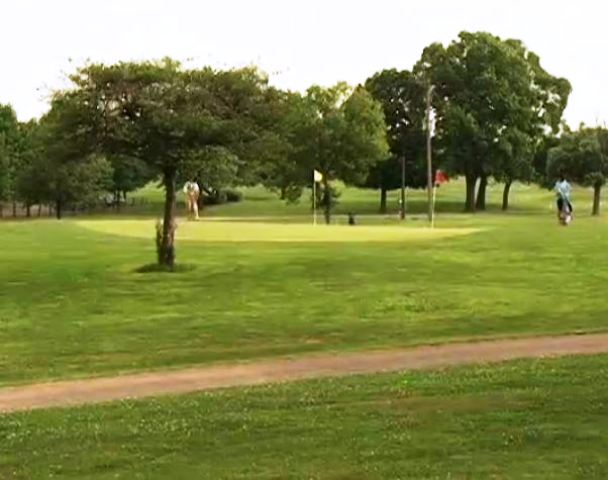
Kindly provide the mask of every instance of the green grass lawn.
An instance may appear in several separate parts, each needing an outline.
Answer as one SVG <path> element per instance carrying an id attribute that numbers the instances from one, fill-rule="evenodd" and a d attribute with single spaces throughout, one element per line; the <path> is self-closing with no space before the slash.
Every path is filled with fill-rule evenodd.
<path id="1" fill-rule="evenodd" d="M 277 194 L 260 187 L 238 188 L 243 193 L 245 202 L 203 208 L 205 216 L 281 217 L 294 217 L 310 216 L 310 191 L 306 191 L 300 200 L 294 204 L 288 204 L 278 198 Z M 341 194 L 334 210 L 336 222 L 343 223 L 346 213 L 352 212 L 358 215 L 378 214 L 380 197 L 378 191 L 346 187 L 336 181 L 336 185 Z M 554 194 L 550 191 L 541 189 L 534 185 L 514 184 L 511 190 L 510 210 L 512 214 L 531 214 L 548 213 L 554 209 Z M 437 192 L 437 213 L 442 214 L 462 214 L 464 198 L 464 184 L 460 179 L 441 186 Z M 136 203 L 135 208 L 127 208 L 126 212 L 148 214 L 161 212 L 164 195 L 155 182 L 131 195 Z M 426 190 L 407 190 L 407 209 L 409 213 L 417 216 L 427 212 L 427 195 Z M 578 212 L 587 213 L 591 212 L 592 193 L 590 189 L 575 187 L 574 192 L 575 207 Z M 500 211 L 502 199 L 502 184 L 490 184 L 488 188 L 488 208 L 491 213 Z M 399 190 L 389 192 L 387 206 L 388 214 L 397 215 L 399 208 Z M 178 193 L 178 201 L 183 209 L 184 200 L 183 194 Z"/>
<path id="2" fill-rule="evenodd" d="M 0 223 L 0 386 L 51 379 L 99 375 L 313 352 L 386 348 L 487 337 L 518 336 L 608 329 L 604 294 L 608 276 L 608 220 L 588 217 L 590 194 L 576 191 L 576 220 L 570 228 L 557 227 L 551 192 L 518 185 L 513 195 L 513 212 L 499 213 L 500 186 L 491 189 L 489 213 L 461 215 L 462 185 L 454 182 L 439 192 L 437 228 L 430 231 L 424 219 L 424 192 L 413 192 L 409 201 L 410 220 L 402 226 L 396 219 L 396 194 L 391 192 L 390 215 L 370 215 L 377 210 L 376 192 L 345 189 L 335 222 L 342 225 L 345 211 L 359 214 L 358 227 L 313 225 L 305 203 L 287 206 L 261 188 L 246 189 L 243 203 L 209 208 L 202 223 L 181 222 L 178 231 L 178 261 L 193 266 L 182 273 L 136 273 L 140 267 L 154 261 L 153 225 L 161 196 L 152 186 L 138 194 L 150 199 L 144 208 L 127 210 L 128 214 L 73 219 Z M 309 478 L 461 478 L 607 478 L 608 356 L 599 356 L 462 368 L 430 373 L 392 374 L 306 382 L 62 410 L 41 411 L 0 416 L 0 479 Z"/>
<path id="3" fill-rule="evenodd" d="M 0 417 L 0 478 L 5 479 L 192 479 L 385 479 L 389 478 L 436 479 L 604 479 L 608 477 L 608 356 L 526 361 L 441 371 L 368 376 L 261 387 L 91 407 L 23 413 Z"/>
<path id="4" fill-rule="evenodd" d="M 361 229 L 340 227 L 276 224 L 211 222 L 192 225 L 182 223 L 178 235 L 192 232 L 191 240 L 178 240 L 178 260 L 193 265 L 195 270 L 182 274 L 135 273 L 138 268 L 155 260 L 152 221 L 138 223 L 124 218 L 112 222 L 81 219 L 64 221 L 7 222 L 0 224 L 0 346 L 0 385 L 76 376 L 107 375 L 122 372 L 309 352 L 395 347 L 472 338 L 600 330 L 608 328 L 604 293 L 608 275 L 608 222 L 580 215 L 570 228 L 558 228 L 553 213 L 541 211 L 546 192 L 537 191 L 532 195 L 539 211 L 528 214 L 439 215 L 437 233 L 417 228 L 426 224 L 420 219 L 399 228 L 395 220 L 363 216 Z M 311 241 L 301 235 L 343 236 L 347 239 L 371 235 L 375 241 Z M 466 235 L 441 237 L 442 228 L 467 228 Z M 299 241 L 280 242 L 291 231 Z M 149 227 L 149 238 L 130 237 L 134 229 L 143 237 Z M 244 201 L 240 209 L 256 201 Z M 228 241 L 227 234 L 240 241 Z"/>

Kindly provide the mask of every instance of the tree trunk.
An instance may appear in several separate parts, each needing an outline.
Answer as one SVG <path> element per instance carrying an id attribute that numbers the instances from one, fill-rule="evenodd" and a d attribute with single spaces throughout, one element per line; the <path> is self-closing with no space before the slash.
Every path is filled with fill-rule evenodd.
<path id="1" fill-rule="evenodd" d="M 175 227 L 176 229 L 175 218 L 176 189 L 175 185 L 176 179 L 176 173 L 173 169 L 164 172 L 163 180 L 165 188 L 165 200 L 163 226 L 161 248 L 159 256 L 159 264 L 168 268 L 173 269 L 175 264 Z"/>
<path id="2" fill-rule="evenodd" d="M 285 186 L 281 186 L 280 189 L 280 199 L 282 200 L 286 200 L 287 194 L 287 187 Z"/>
<path id="3" fill-rule="evenodd" d="M 477 180 L 477 176 L 470 175 L 466 177 L 466 189 L 465 212 L 475 212 L 475 189 Z"/>
<path id="4" fill-rule="evenodd" d="M 509 207 L 509 199 L 510 189 L 513 181 L 509 180 L 505 183 L 503 192 L 502 209 L 503 211 L 507 211 Z"/>
<path id="5" fill-rule="evenodd" d="M 4 214 L 4 206 L 2 202 L 0 200 L 0 218 L 3 218 Z"/>
<path id="6" fill-rule="evenodd" d="M 27 218 L 31 218 L 31 206 L 28 202 L 26 205 L 26 216 Z"/>
<path id="7" fill-rule="evenodd" d="M 17 203 L 18 202 L 14 201 L 12 203 L 12 214 L 13 218 L 16 218 L 17 216 Z"/>
<path id="8" fill-rule="evenodd" d="M 41 202 L 38 206 L 38 217 L 41 217 L 42 215 L 42 204 Z"/>
<path id="9" fill-rule="evenodd" d="M 331 221 L 331 194 L 327 177 L 327 175 L 324 171 L 323 176 L 323 187 L 324 185 L 323 194 L 323 199 L 324 213 L 326 224 L 329 225 Z"/>
<path id="10" fill-rule="evenodd" d="M 381 188 L 380 205 L 380 213 L 385 214 L 387 211 L 387 189 L 385 188 Z"/>
<path id="11" fill-rule="evenodd" d="M 476 209 L 482 211 L 486 210 L 486 197 L 487 185 L 488 181 L 487 176 L 483 175 L 480 179 L 477 195 L 476 202 Z"/>
<path id="12" fill-rule="evenodd" d="M 600 215 L 600 211 L 601 191 L 602 185 L 597 183 L 594 186 L 593 208 L 592 213 L 593 216 L 598 216 Z"/>
<path id="13" fill-rule="evenodd" d="M 59 200 L 57 200 L 55 206 L 56 219 L 57 218 L 59 221 L 62 217 L 62 202 Z"/>

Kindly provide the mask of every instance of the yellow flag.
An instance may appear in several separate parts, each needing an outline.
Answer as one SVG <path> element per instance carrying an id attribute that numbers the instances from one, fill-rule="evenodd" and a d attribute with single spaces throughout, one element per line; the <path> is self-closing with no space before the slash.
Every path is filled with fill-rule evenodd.
<path id="1" fill-rule="evenodd" d="M 321 172 L 320 172 L 315 169 L 313 175 L 315 183 L 316 182 L 320 182 L 323 180 L 323 176 Z"/>

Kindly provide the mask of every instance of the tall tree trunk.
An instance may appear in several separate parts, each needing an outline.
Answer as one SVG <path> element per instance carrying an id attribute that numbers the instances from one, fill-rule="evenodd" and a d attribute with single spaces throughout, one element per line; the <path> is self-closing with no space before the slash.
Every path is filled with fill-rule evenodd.
<path id="1" fill-rule="evenodd" d="M 285 186 L 281 186 L 280 189 L 280 199 L 282 200 L 286 200 L 287 194 L 287 187 Z"/>
<path id="2" fill-rule="evenodd" d="M 0 218 L 3 218 L 4 216 L 4 206 L 1 200 L 0 203 Z"/>
<path id="3" fill-rule="evenodd" d="M 509 201 L 510 189 L 512 184 L 512 180 L 509 180 L 505 183 L 503 192 L 502 209 L 503 211 L 507 211 L 509 207 Z"/>
<path id="4" fill-rule="evenodd" d="M 42 215 L 42 203 L 39 203 L 38 208 L 38 214 L 37 212 L 38 217 L 41 217 Z"/>
<path id="5" fill-rule="evenodd" d="M 594 186 L 594 190 L 593 205 L 592 215 L 597 216 L 599 216 L 600 212 L 601 191 L 602 185 L 598 183 L 597 182 Z"/>
<path id="6" fill-rule="evenodd" d="M 323 199 L 324 213 L 326 224 L 329 225 L 331 221 L 331 193 L 327 176 L 327 172 L 323 172 Z"/>
<path id="7" fill-rule="evenodd" d="M 14 199 L 13 201 L 12 204 L 12 214 L 13 218 L 16 218 L 17 216 L 17 203 Z"/>
<path id="8" fill-rule="evenodd" d="M 475 190 L 477 179 L 476 175 L 467 175 L 466 178 L 466 189 L 465 212 L 475 212 Z"/>
<path id="9" fill-rule="evenodd" d="M 165 200 L 161 250 L 159 256 L 159 264 L 168 268 L 173 269 L 175 262 L 175 230 L 176 226 L 175 219 L 176 188 L 175 184 L 176 180 L 176 174 L 175 170 L 167 170 L 164 174 L 163 179 L 165 190 Z"/>
<path id="10" fill-rule="evenodd" d="M 486 195 L 488 179 L 486 175 L 481 176 L 478 188 L 477 196 L 476 201 L 476 209 L 482 211 L 486 210 Z"/>
<path id="11" fill-rule="evenodd" d="M 62 208 L 63 206 L 61 200 L 56 200 L 55 209 L 56 217 L 59 221 L 62 217 Z"/>
<path id="12" fill-rule="evenodd" d="M 387 189 L 385 188 L 381 188 L 380 205 L 380 213 L 385 214 L 387 211 Z"/>
<path id="13" fill-rule="evenodd" d="M 28 202 L 26 205 L 26 216 L 27 218 L 31 218 L 31 206 Z"/>

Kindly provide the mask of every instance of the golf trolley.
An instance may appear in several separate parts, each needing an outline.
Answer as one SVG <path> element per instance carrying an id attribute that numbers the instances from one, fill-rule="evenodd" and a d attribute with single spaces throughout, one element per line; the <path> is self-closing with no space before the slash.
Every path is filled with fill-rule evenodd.
<path id="1" fill-rule="evenodd" d="M 572 219 L 572 211 L 570 205 L 568 201 L 562 201 L 561 203 L 561 207 L 559 213 L 559 223 L 564 226 L 568 226 L 571 223 Z"/>

